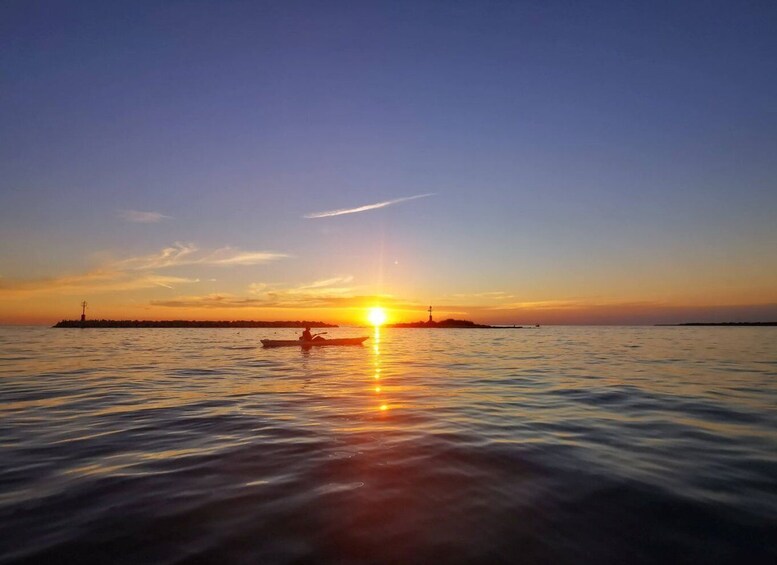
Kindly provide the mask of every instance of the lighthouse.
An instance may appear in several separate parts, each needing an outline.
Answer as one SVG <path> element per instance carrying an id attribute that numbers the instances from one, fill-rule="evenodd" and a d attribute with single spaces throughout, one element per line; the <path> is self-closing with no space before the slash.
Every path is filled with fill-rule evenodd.
<path id="1" fill-rule="evenodd" d="M 82 308 L 82 312 L 80 320 L 82 323 L 85 322 L 85 310 L 87 306 L 87 302 L 86 301 L 82 301 L 81 306 Z"/>
<path id="2" fill-rule="evenodd" d="M 429 314 L 428 323 L 432 323 L 433 322 L 432 313 L 432 306 L 430 305 L 428 309 Z"/>

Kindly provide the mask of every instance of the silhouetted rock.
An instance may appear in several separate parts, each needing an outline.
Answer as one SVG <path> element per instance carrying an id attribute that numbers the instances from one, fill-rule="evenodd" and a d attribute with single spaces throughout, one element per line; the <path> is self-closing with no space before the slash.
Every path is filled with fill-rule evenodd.
<path id="1" fill-rule="evenodd" d="M 184 320 L 151 321 L 141 320 L 89 320 L 85 321 L 75 320 L 63 320 L 52 326 L 56 328 L 303 328 L 307 327 L 314 328 L 329 328 L 338 327 L 337 325 L 310 321 L 246 321 L 242 320 L 230 321 L 206 321 Z"/>
<path id="2" fill-rule="evenodd" d="M 471 321 L 451 319 L 447 319 L 438 322 L 436 321 L 423 321 L 408 323 L 399 323 L 387 325 L 387 327 L 394 328 L 481 328 L 488 329 L 493 327 L 488 325 L 477 324 Z"/>

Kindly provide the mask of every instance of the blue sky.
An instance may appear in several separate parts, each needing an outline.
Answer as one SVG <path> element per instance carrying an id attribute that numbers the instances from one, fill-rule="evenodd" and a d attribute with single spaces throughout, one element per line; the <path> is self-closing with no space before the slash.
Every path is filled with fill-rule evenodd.
<path id="1" fill-rule="evenodd" d="M 763 316 L 771 315 L 777 302 L 776 232 L 777 192 L 777 72 L 777 5 L 770 2 L 213 2 L 119 3 L 5 2 L 0 9 L 0 282 L 0 318 L 17 320 L 32 299 L 16 291 L 36 285 L 35 299 L 56 317 L 87 291 L 111 313 L 172 317 L 176 312 L 148 306 L 189 296 L 249 296 L 252 283 L 296 288 L 331 279 L 348 279 L 352 296 L 389 295 L 409 306 L 433 301 L 486 321 L 519 319 L 529 303 L 590 308 L 639 303 L 676 307 L 763 306 Z M 200 281 L 115 292 L 114 286 L 43 290 L 44 282 L 114 268 L 119 261 L 158 253 L 177 242 L 196 246 L 204 256 L 221 249 L 282 254 L 285 258 L 223 270 L 205 262 L 168 267 L 180 278 Z M 434 196 L 334 218 L 304 218 L 310 213 L 364 205 L 427 193 Z M 152 223 L 128 222 L 127 210 L 168 215 Z M 232 313 L 232 317 L 278 317 L 258 308 Z M 491 292 L 512 297 L 501 302 L 477 296 Z M 622 321 L 642 321 L 626 313 Z"/>

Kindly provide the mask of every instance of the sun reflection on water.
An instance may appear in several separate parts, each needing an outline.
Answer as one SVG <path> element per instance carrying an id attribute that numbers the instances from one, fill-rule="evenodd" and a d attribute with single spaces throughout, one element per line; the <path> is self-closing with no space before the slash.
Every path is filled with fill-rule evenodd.
<path id="1" fill-rule="evenodd" d="M 373 340 L 373 357 L 374 373 L 373 377 L 375 381 L 379 381 L 381 372 L 380 341 L 380 328 L 375 325 Z M 380 412 L 384 412 L 388 409 L 388 405 L 381 396 L 382 391 L 382 387 L 378 385 L 374 387 L 374 391 L 377 396 L 378 403 Z"/>

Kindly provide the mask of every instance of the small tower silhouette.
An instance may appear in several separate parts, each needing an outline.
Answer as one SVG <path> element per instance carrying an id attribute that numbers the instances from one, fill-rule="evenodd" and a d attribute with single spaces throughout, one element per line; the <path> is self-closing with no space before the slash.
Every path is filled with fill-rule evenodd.
<path id="1" fill-rule="evenodd" d="M 85 310 L 87 306 L 87 302 L 85 301 L 84 300 L 81 304 L 82 310 L 81 318 L 81 322 L 85 322 L 86 318 L 85 317 Z"/>
<path id="2" fill-rule="evenodd" d="M 432 306 L 430 305 L 428 309 L 429 315 L 428 323 L 430 323 L 433 321 L 432 314 Z"/>

